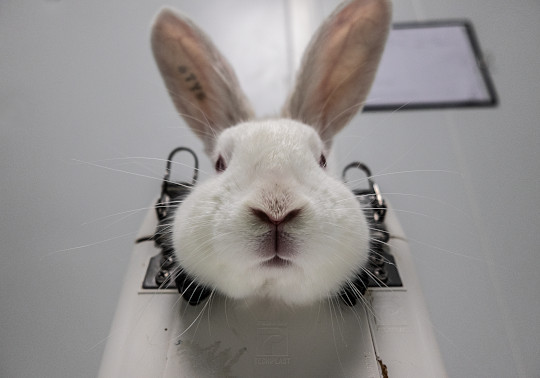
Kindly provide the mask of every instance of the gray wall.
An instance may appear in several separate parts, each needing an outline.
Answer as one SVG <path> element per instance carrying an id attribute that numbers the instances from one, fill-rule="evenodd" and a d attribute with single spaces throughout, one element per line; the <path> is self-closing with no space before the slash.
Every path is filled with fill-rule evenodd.
<path id="1" fill-rule="evenodd" d="M 162 1 L 127 2 L 91 1 L 44 1 L 4 0 L 0 5 L 0 241 L 0 377 L 95 377 L 106 340 L 135 235 L 146 209 L 158 191 L 164 163 L 159 160 L 178 144 L 202 148 L 176 115 L 152 60 L 148 42 L 149 23 Z M 361 115 L 340 137 L 336 145 L 341 165 L 353 160 L 363 160 L 379 175 L 378 182 L 393 205 L 408 236 L 447 369 L 451 377 L 535 377 L 540 373 L 539 274 L 539 162 L 540 26 L 540 4 L 536 1 L 401 0 L 395 2 L 395 20 L 469 18 L 474 23 L 501 99 L 498 109 L 396 112 Z M 243 86 L 261 116 L 277 112 L 292 78 L 288 22 L 289 1 L 179 1 L 170 2 L 191 15 L 210 33 L 237 69 Z M 312 1 L 311 25 L 315 25 L 338 1 Z M 202 169 L 211 169 L 205 160 Z"/>

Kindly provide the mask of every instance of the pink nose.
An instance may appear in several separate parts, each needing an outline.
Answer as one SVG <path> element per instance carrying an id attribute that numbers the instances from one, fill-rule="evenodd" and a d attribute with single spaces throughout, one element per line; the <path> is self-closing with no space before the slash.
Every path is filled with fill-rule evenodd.
<path id="1" fill-rule="evenodd" d="M 292 210 L 282 216 L 277 217 L 270 215 L 265 211 L 260 209 L 255 208 L 251 208 L 252 213 L 259 219 L 263 222 L 266 223 L 277 226 L 284 223 L 288 222 L 297 217 L 301 212 L 300 208 Z"/>

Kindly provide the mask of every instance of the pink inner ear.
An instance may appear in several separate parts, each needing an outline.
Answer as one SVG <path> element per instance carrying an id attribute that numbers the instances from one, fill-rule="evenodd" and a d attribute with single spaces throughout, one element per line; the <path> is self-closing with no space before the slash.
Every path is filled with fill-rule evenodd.
<path id="1" fill-rule="evenodd" d="M 210 153 L 213 148 L 216 136 L 225 128 L 246 120 L 253 118 L 253 112 L 242 91 L 232 68 L 201 29 L 196 26 L 191 20 L 169 9 L 163 9 L 156 19 L 152 33 L 152 46 L 155 58 L 167 88 L 177 109 L 189 126 L 204 143 L 206 152 Z"/>
<path id="2" fill-rule="evenodd" d="M 284 114 L 313 126 L 317 128 L 322 138 L 328 145 L 335 134 L 342 129 L 355 114 L 361 109 L 371 87 L 384 46 L 390 25 L 391 7 L 387 0 L 358 0 L 347 3 L 331 15 L 319 29 L 312 39 L 304 56 L 295 88 L 284 110 Z"/>

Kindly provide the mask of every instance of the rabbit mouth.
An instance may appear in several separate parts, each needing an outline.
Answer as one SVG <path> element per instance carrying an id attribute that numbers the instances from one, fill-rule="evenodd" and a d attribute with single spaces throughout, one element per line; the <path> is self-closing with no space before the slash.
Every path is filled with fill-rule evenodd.
<path id="1" fill-rule="evenodd" d="M 264 257 L 263 265 L 274 266 L 283 266 L 291 263 L 291 258 L 295 255 L 297 251 L 295 247 L 295 238 L 288 233 L 278 229 L 276 226 L 275 228 L 266 233 L 261 236 L 258 242 L 258 253 L 263 259 Z"/>
<path id="2" fill-rule="evenodd" d="M 261 264 L 265 267 L 275 267 L 279 268 L 286 267 L 292 265 L 292 263 L 290 260 L 282 258 L 277 255 L 272 258 L 265 261 Z"/>

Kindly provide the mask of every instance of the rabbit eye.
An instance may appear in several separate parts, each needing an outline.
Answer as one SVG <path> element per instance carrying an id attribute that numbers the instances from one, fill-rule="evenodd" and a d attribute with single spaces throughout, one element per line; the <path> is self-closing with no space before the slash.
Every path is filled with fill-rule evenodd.
<path id="1" fill-rule="evenodd" d="M 218 172 L 222 172 L 226 169 L 226 165 L 224 160 L 222 156 L 220 154 L 218 158 L 218 159 L 215 164 L 215 170 Z"/>
<path id="2" fill-rule="evenodd" d="M 327 166 L 326 158 L 325 158 L 324 154 L 321 153 L 319 161 L 319 166 L 320 164 L 321 168 L 326 168 Z"/>

